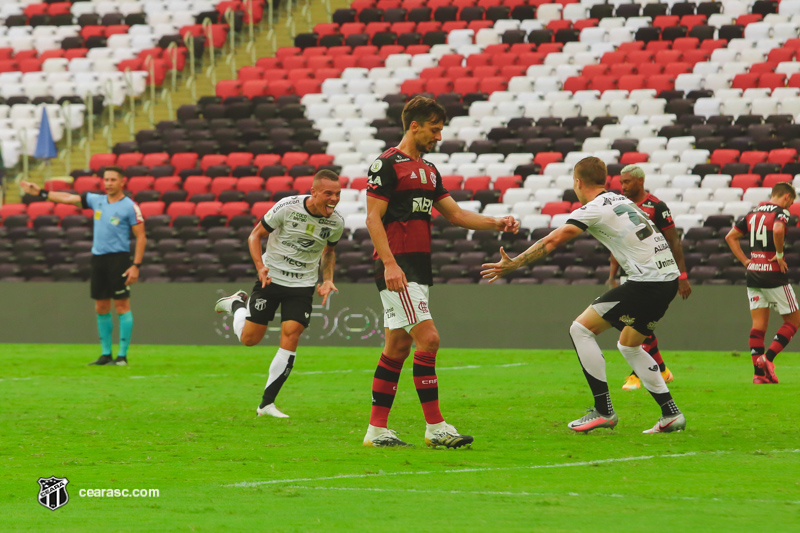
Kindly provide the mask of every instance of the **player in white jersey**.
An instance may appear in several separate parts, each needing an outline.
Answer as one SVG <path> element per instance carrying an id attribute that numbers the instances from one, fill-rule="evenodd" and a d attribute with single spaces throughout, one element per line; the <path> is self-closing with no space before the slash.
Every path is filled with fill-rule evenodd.
<path id="1" fill-rule="evenodd" d="M 333 282 L 335 262 L 335 246 L 343 234 L 345 220 L 334 210 L 340 199 L 341 189 L 338 175 L 330 170 L 321 170 L 315 175 L 310 195 L 301 195 L 284 198 L 268 211 L 252 231 L 248 239 L 249 249 L 258 273 L 258 279 L 249 298 L 245 291 L 239 291 L 233 295 L 219 299 L 214 310 L 233 314 L 233 330 L 244 346 L 253 346 L 263 339 L 269 322 L 273 320 L 277 309 L 281 306 L 281 331 L 280 346 L 269 368 L 269 376 L 257 414 L 284 418 L 289 417 L 276 408 L 275 399 L 292 370 L 300 336 L 309 325 L 314 291 L 321 265 L 323 282 L 316 289 L 325 304 L 330 293 L 337 290 Z M 263 238 L 268 238 L 265 252 L 262 247 Z"/>
<path id="2" fill-rule="evenodd" d="M 574 168 L 574 189 L 582 207 L 574 211 L 565 223 L 512 260 L 501 247 L 501 262 L 484 265 L 483 277 L 491 282 L 520 267 L 541 259 L 582 232 L 587 231 L 607 247 L 629 275 L 628 281 L 599 297 L 572 323 L 569 332 L 596 404 L 585 416 L 568 424 L 569 429 L 585 432 L 602 427 L 613 428 L 619 422 L 609 395 L 604 357 L 596 341 L 596 336 L 613 326 L 621 331 L 617 347 L 662 409 L 662 415 L 656 425 L 644 433 L 680 431 L 685 428 L 686 419 L 675 404 L 655 361 L 640 345 L 651 334 L 677 293 L 679 270 L 666 240 L 645 214 L 629 198 L 604 190 L 607 174 L 606 165 L 599 158 L 589 157 L 580 161 Z"/>

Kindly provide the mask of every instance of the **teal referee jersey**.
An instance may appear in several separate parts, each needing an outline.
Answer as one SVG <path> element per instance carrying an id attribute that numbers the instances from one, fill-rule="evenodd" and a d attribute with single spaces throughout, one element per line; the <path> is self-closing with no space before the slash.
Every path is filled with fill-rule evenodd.
<path id="1" fill-rule="evenodd" d="M 93 209 L 93 239 L 92 254 L 97 255 L 126 252 L 130 253 L 130 234 L 132 226 L 136 225 L 144 221 L 142 214 L 137 204 L 127 196 L 116 202 L 110 203 L 106 194 L 88 193 L 82 196 L 83 208 Z"/>

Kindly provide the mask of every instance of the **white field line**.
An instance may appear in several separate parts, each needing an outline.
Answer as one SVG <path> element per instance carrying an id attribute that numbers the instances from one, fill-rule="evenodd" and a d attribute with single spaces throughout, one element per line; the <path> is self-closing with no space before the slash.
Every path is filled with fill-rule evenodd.
<path id="1" fill-rule="evenodd" d="M 571 492 L 559 493 L 555 492 L 547 493 L 542 493 L 522 491 L 473 491 L 451 490 L 436 490 L 380 488 L 333 487 L 289 485 L 285 488 L 304 490 L 319 490 L 365 492 L 396 492 L 430 494 L 457 494 L 462 495 L 497 496 L 546 497 L 558 497 L 565 496 L 586 498 L 587 497 L 622 498 L 641 497 L 628 494 L 581 493 Z M 681 497 L 658 495 L 657 500 L 694 501 L 729 502 L 733 501 L 751 503 L 784 504 L 791 504 L 800 505 L 800 500 L 776 500 L 705 497 L 693 497 L 689 496 Z"/>
<path id="2" fill-rule="evenodd" d="M 222 485 L 224 487 L 254 487 L 259 486 L 345 479 L 358 479 L 376 477 L 430 475 L 503 471 L 549 469 L 575 467 L 656 459 L 691 457 L 699 454 L 706 455 L 720 455 L 732 453 L 728 451 L 713 451 L 709 452 L 690 452 L 679 454 L 667 454 L 593 460 L 568 463 L 504 467 L 468 468 L 433 471 L 413 471 L 383 472 L 375 474 L 345 474 L 313 478 L 296 478 L 247 482 Z M 800 453 L 800 449 L 764 451 L 765 454 L 776 453 Z M 496 494 L 505 494 L 501 491 Z"/>
<path id="3" fill-rule="evenodd" d="M 376 474 L 344 474 L 332 476 L 313 478 L 299 478 L 236 483 L 222 486 L 229 487 L 252 487 L 266 485 L 330 480 L 413 475 L 431 475 L 465 473 L 544 469 L 573 467 L 654 459 L 659 458 L 696 456 L 698 452 L 689 452 L 682 454 L 652 455 L 622 458 L 615 458 L 556 464 L 532 465 L 524 466 L 504 467 L 467 468 L 433 471 L 412 471 L 384 472 Z M 726 452 L 713 452 L 717 453 L 728 453 Z"/>

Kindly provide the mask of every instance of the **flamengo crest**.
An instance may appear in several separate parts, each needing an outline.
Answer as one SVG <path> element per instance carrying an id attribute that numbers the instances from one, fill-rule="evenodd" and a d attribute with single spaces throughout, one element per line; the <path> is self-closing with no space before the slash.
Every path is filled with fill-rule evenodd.
<path id="1" fill-rule="evenodd" d="M 51 477 L 49 478 L 39 478 L 38 482 L 40 486 L 40 490 L 38 496 L 39 503 L 45 507 L 53 511 L 65 505 L 69 500 L 69 496 L 67 492 L 66 487 L 69 482 L 67 478 L 61 478 Z"/>

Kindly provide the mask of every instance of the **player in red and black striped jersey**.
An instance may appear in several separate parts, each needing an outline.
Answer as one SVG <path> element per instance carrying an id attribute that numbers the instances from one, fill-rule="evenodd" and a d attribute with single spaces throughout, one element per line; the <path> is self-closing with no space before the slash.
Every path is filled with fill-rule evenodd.
<path id="1" fill-rule="evenodd" d="M 645 175 L 643 169 L 637 165 L 628 165 L 621 170 L 620 180 L 622 193 L 639 207 L 662 233 L 667 241 L 680 271 L 679 282 L 679 294 L 683 299 L 687 299 L 691 293 L 691 288 L 686 271 L 681 241 L 677 234 L 672 216 L 667 204 L 648 192 L 644 188 Z M 643 347 L 653 358 L 658 364 L 665 382 L 670 383 L 674 378 L 672 372 L 666 367 L 658 347 L 658 341 L 654 334 L 646 337 Z M 627 390 L 635 390 L 641 388 L 641 381 L 634 371 L 627 377 L 622 389 Z M 612 255 L 608 284 L 612 287 L 617 286 L 617 273 L 620 265 Z"/>
<path id="2" fill-rule="evenodd" d="M 446 116 L 444 108 L 432 99 L 417 96 L 404 106 L 402 117 L 405 134 L 399 145 L 386 151 L 370 167 L 367 194 L 367 224 L 375 249 L 375 275 L 384 309 L 386 342 L 373 382 L 371 418 L 363 445 L 376 447 L 406 445 L 387 426 L 388 416 L 396 393 L 400 372 L 413 344 L 417 345 L 413 360 L 413 377 L 426 421 L 425 441 L 428 445 L 455 448 L 471 444 L 472 436 L 459 434 L 454 426 L 446 423 L 439 409 L 438 396 L 438 379 L 435 372 L 435 362 L 439 344 L 439 335 L 434 325 L 428 303 L 429 288 L 432 284 L 431 257 L 431 212 L 434 207 L 453 224 L 469 229 L 517 232 L 520 224 L 510 216 L 496 218 L 462 210 L 445 189 L 440 174 L 433 164 L 423 159 L 422 154 L 431 152 L 440 139 Z"/>
<path id="3" fill-rule="evenodd" d="M 725 238 L 733 253 L 747 269 L 747 288 L 752 320 L 749 343 L 754 370 L 753 384 L 778 383 L 773 362 L 777 354 L 786 347 L 800 326 L 800 316 L 797 299 L 786 273 L 788 268 L 784 258 L 785 237 L 790 215 L 787 209 L 798 197 L 792 184 L 781 182 L 772 187 L 770 202 L 761 205 L 737 221 Z M 784 320 L 766 353 L 764 341 L 771 307 L 775 307 Z M 745 255 L 738 240 L 743 237 L 749 237 L 750 259 Z"/>

